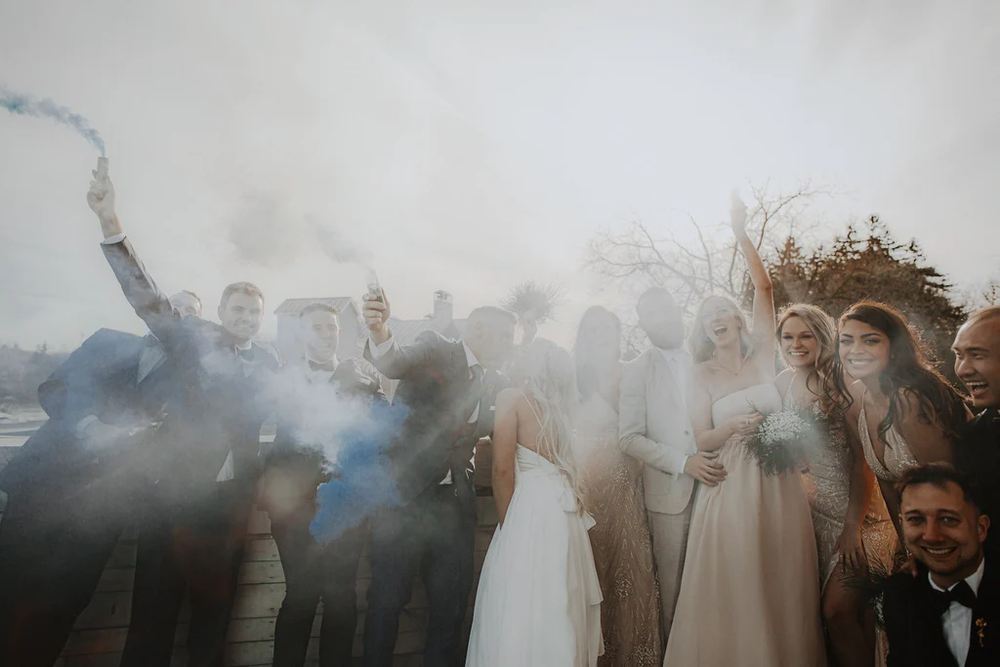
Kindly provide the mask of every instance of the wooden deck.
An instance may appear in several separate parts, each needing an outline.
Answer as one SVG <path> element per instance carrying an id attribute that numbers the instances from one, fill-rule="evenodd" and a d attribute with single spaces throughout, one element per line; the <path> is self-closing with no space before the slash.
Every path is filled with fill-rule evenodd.
<path id="1" fill-rule="evenodd" d="M 224 664 L 228 667 L 271 666 L 275 619 L 284 595 L 284 578 L 275 543 L 271 537 L 268 516 L 255 510 L 250 521 L 248 547 L 241 567 L 239 589 L 228 633 L 228 645 Z M 118 667 L 129 624 L 136 551 L 135 528 L 125 531 L 103 574 L 91 603 L 78 619 L 56 667 Z M 423 664 L 422 653 L 427 616 L 426 594 L 420 581 L 415 579 L 413 596 L 401 619 L 394 664 L 400 667 L 419 667 Z M 478 498 L 479 523 L 475 543 L 476 584 L 497 521 L 492 497 L 484 494 Z M 357 583 L 359 618 L 354 654 L 356 664 L 360 664 L 361 640 L 365 620 L 366 596 L 371 577 L 367 553 L 362 557 Z M 188 611 L 186 601 L 177 626 L 173 664 L 179 667 L 185 664 Z M 477 452 L 477 486 L 488 492 L 490 451 L 488 445 Z M 318 665 L 318 631 L 321 616 L 319 612 L 313 626 L 313 638 L 310 644 L 307 665 Z M 6 463 L 17 448 L 0 447 L 0 468 Z M 473 606 L 470 600 L 466 621 L 467 638 Z M 6 501 L 0 492 L 0 506 Z"/>

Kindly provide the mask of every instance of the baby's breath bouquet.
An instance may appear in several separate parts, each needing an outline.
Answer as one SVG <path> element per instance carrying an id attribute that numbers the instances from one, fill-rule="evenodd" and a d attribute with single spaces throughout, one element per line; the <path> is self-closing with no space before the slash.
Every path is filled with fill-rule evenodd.
<path id="1" fill-rule="evenodd" d="M 820 445 L 820 432 L 817 415 L 811 410 L 797 410 L 785 409 L 765 415 L 752 435 L 747 437 L 744 443 L 747 456 L 759 466 L 766 475 L 775 475 L 794 470 L 802 470 L 808 466 L 808 461 Z"/>

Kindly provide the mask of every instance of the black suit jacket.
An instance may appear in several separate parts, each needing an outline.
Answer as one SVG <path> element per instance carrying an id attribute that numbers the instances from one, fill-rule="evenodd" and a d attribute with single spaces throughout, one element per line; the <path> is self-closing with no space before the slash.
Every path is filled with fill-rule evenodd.
<path id="1" fill-rule="evenodd" d="M 50 418 L 24 445 L 13 460 L 0 474 L 0 489 L 14 495 L 28 489 L 41 490 L 58 487 L 71 480 L 90 483 L 115 471 L 123 458 L 148 453 L 118 449 L 96 453 L 78 440 L 76 428 L 81 419 L 93 414 L 105 423 L 130 428 L 146 426 L 162 417 L 172 388 L 169 365 L 161 363 L 139 383 L 138 373 L 139 361 L 144 352 L 155 352 L 160 343 L 152 336 L 143 337 L 108 329 L 101 329 L 88 338 L 38 389 L 39 403 Z M 138 441 L 131 444 L 142 448 L 146 443 Z"/>
<path id="2" fill-rule="evenodd" d="M 994 553 L 1000 553 L 1000 413 L 995 409 L 989 409 L 979 414 L 967 424 L 955 448 L 955 466 L 975 482 L 983 503 L 983 512 L 988 515 L 995 524 L 990 530 L 987 537 L 987 547 Z"/>
<path id="3" fill-rule="evenodd" d="M 945 641 L 941 618 L 932 600 L 932 592 L 926 571 L 922 569 L 916 578 L 907 573 L 896 574 L 888 580 L 883 601 L 883 610 L 889 647 L 888 667 L 960 667 L 952 655 Z M 1000 572 L 996 571 L 1000 565 L 987 556 L 983 577 L 980 583 L 970 629 L 970 648 L 965 667 L 982 667 L 1000 665 Z M 978 635 L 981 624 L 982 638 Z"/>
<path id="4" fill-rule="evenodd" d="M 374 360 L 366 344 L 365 355 L 384 376 L 400 381 L 393 398 L 393 404 L 404 404 L 409 413 L 398 434 L 386 447 L 385 454 L 403 500 L 408 501 L 441 482 L 450 470 L 456 491 L 471 500 L 474 494 L 472 457 L 477 440 L 492 433 L 496 394 L 507 385 L 506 379 L 494 372 L 486 372 L 481 382 L 471 377 L 463 342 L 447 339 L 433 331 L 425 331 L 410 345 L 393 345 L 389 351 Z M 468 423 L 478 404 L 480 408 L 477 424 Z"/>
<path id="5" fill-rule="evenodd" d="M 197 500 L 198 496 L 211 491 L 227 457 L 232 451 L 235 479 L 252 484 L 258 469 L 260 426 L 273 407 L 267 394 L 268 380 L 279 367 L 277 356 L 268 346 L 252 343 L 251 360 L 248 364 L 237 355 L 235 339 L 220 325 L 197 317 L 182 318 L 172 307 L 167 296 L 158 288 L 127 240 L 101 246 L 129 302 L 151 331 L 162 343 L 177 376 L 178 391 L 167 407 L 167 417 L 160 431 L 165 459 L 161 466 L 160 488 L 169 490 L 178 499 Z"/>

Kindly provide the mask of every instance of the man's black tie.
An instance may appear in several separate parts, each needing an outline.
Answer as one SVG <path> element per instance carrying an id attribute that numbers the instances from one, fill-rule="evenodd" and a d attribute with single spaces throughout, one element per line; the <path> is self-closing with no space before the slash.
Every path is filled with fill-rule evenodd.
<path id="1" fill-rule="evenodd" d="M 970 609 L 974 608 L 977 600 L 976 595 L 966 581 L 963 580 L 948 591 L 941 591 L 933 590 L 934 598 L 940 613 L 944 613 L 950 606 L 951 602 L 956 602 Z"/>
<path id="2" fill-rule="evenodd" d="M 310 370 L 315 371 L 321 371 L 334 372 L 336 369 L 336 365 L 333 361 L 322 363 L 317 362 L 310 360 L 308 360 Z"/>

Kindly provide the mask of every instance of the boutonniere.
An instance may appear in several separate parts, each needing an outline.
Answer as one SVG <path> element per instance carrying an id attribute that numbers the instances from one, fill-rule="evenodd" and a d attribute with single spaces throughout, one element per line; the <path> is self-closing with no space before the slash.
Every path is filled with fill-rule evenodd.
<path id="1" fill-rule="evenodd" d="M 983 618 L 979 618 L 975 620 L 976 633 L 979 641 L 980 647 L 984 647 L 985 643 L 985 631 L 987 627 L 987 621 Z"/>

